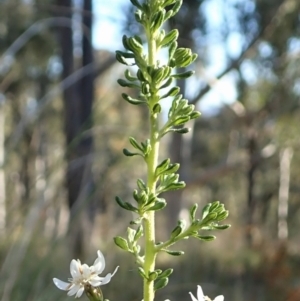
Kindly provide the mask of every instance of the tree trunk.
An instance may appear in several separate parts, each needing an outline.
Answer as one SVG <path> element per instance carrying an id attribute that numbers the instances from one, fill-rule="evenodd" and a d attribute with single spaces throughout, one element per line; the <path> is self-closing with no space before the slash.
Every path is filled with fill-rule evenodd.
<path id="1" fill-rule="evenodd" d="M 287 147 L 281 152 L 280 157 L 280 178 L 279 185 L 278 208 L 278 236 L 279 240 L 284 241 L 288 240 L 288 226 L 287 222 L 288 212 L 289 187 L 290 183 L 290 167 L 293 154 L 293 150 Z"/>
<path id="2" fill-rule="evenodd" d="M 247 147 L 249 163 L 248 162 L 247 180 L 248 184 L 247 193 L 247 201 L 248 209 L 246 214 L 247 218 L 246 220 L 247 222 L 246 240 L 249 247 L 251 247 L 253 243 L 254 223 L 254 214 L 256 206 L 256 200 L 254 194 L 255 182 L 255 178 L 254 178 L 257 167 L 256 157 L 257 149 L 256 132 L 250 128 L 248 135 L 248 145 Z"/>
<path id="3" fill-rule="evenodd" d="M 68 202 L 70 210 L 70 219 L 69 232 L 70 240 L 75 257 L 80 258 L 87 247 L 92 219 L 88 217 L 88 208 L 91 203 L 91 192 L 93 188 L 93 179 L 91 169 L 91 155 L 93 148 L 93 141 L 92 136 L 85 136 L 83 131 L 91 128 L 92 123 L 93 81 L 94 74 L 84 76 L 78 86 L 73 85 L 65 89 L 63 93 L 65 116 L 65 131 L 67 148 L 66 155 L 67 164 L 66 181 L 68 196 Z M 74 47 L 72 38 L 73 32 L 71 28 L 67 27 L 62 27 L 60 33 L 63 69 L 63 78 L 70 76 L 74 71 L 74 62 L 73 51 Z M 83 30 L 85 35 L 82 42 L 82 67 L 93 62 L 93 56 L 91 43 L 91 32 L 92 18 L 91 9 L 92 9 L 91 0 L 84 0 L 83 20 L 84 26 Z M 57 3 L 65 7 L 63 16 L 72 17 L 72 0 L 62 0 Z"/>
<path id="4" fill-rule="evenodd" d="M 6 189 L 5 182 L 4 161 L 5 148 L 4 144 L 5 126 L 5 120 L 4 103 L 4 99 L 0 99 L 0 233 L 1 237 L 3 237 L 5 233 L 6 225 L 6 192 L 5 187 Z"/>

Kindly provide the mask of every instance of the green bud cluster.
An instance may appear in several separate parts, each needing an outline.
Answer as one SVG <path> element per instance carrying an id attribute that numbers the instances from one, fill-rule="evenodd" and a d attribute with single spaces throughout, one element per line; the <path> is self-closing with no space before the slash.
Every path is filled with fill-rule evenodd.
<path id="1" fill-rule="evenodd" d="M 193 75 L 194 71 L 189 71 L 182 73 L 176 73 L 175 69 L 181 67 L 186 67 L 196 60 L 198 54 L 193 54 L 191 50 L 187 48 L 178 48 L 177 38 L 179 34 L 177 29 L 172 29 L 167 35 L 161 27 L 166 21 L 177 13 L 182 4 L 182 0 L 176 0 L 174 1 L 157 1 L 154 7 L 150 7 L 150 0 L 142 4 L 137 1 L 131 1 L 133 5 L 137 8 L 135 15 L 137 22 L 142 25 L 149 37 L 150 32 L 155 32 L 154 38 L 157 50 L 164 47 L 169 49 L 168 54 L 168 60 L 164 65 L 157 61 L 149 65 L 149 57 L 144 51 L 143 40 L 138 36 L 128 37 L 124 35 L 122 40 L 125 51 L 116 51 L 116 59 L 121 63 L 128 66 L 137 66 L 137 71 L 133 74 L 127 69 L 124 73 L 125 79 L 119 79 L 118 82 L 122 87 L 136 88 L 139 93 L 138 97 L 134 98 L 125 93 L 121 96 L 128 102 L 135 105 L 146 104 L 152 113 L 161 113 L 161 108 L 159 101 L 168 97 L 176 97 L 180 91 L 179 87 L 173 85 L 175 79 L 187 78 Z M 187 115 L 188 120 L 198 117 L 200 113 L 195 112 Z M 167 92 L 160 93 L 162 89 L 168 89 Z M 185 114 L 177 110 L 177 114 Z M 158 96 L 153 100 L 153 94 Z M 194 107 L 190 106 L 193 112 Z"/>
<path id="2" fill-rule="evenodd" d="M 143 258 L 139 256 L 140 251 L 141 249 L 139 245 L 137 243 L 139 239 L 143 236 L 143 228 L 141 224 L 137 229 L 133 229 L 129 227 L 128 226 L 127 233 L 128 238 L 126 239 L 123 238 L 119 236 L 115 237 L 114 240 L 115 244 L 123 250 L 133 254 L 134 256 L 135 254 L 136 259 L 139 264 L 142 264 L 143 260 Z"/>
<path id="3" fill-rule="evenodd" d="M 201 219 L 196 219 L 196 213 L 198 208 L 198 204 L 194 204 L 190 209 L 189 213 L 190 219 L 188 228 L 186 221 L 182 220 L 178 221 L 177 225 L 172 231 L 170 237 L 166 242 L 157 244 L 156 248 L 161 251 L 163 251 L 171 255 L 176 256 L 184 254 L 184 252 L 180 251 L 173 251 L 169 250 L 169 247 L 177 242 L 177 241 L 191 237 L 193 237 L 203 241 L 213 241 L 216 237 L 212 235 L 203 235 L 198 232 L 201 230 L 223 230 L 227 229 L 231 226 L 227 224 L 220 225 L 219 223 L 228 217 L 229 213 L 225 208 L 219 201 L 215 201 L 215 202 L 207 204 L 203 209 Z"/>
<path id="4" fill-rule="evenodd" d="M 142 278 L 146 279 L 148 281 L 155 281 L 154 284 L 154 288 L 155 292 L 156 290 L 164 288 L 168 283 L 169 279 L 169 276 L 173 273 L 173 269 L 169 268 L 164 271 L 160 270 L 162 269 L 157 269 L 152 272 L 148 273 L 148 276 L 142 267 L 140 267 L 139 266 L 138 271 Z"/>

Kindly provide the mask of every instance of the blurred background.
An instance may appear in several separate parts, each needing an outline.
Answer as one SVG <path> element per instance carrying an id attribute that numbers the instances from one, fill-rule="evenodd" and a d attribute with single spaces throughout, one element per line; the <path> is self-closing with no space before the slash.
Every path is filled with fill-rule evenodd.
<path id="1" fill-rule="evenodd" d="M 106 273 L 121 265 L 111 283 L 103 288 L 104 295 L 111 300 L 141 300 L 141 284 L 133 258 L 113 245 L 112 236 L 125 235 L 128 223 L 134 216 L 118 207 L 114 200 L 116 194 L 129 202 L 138 177 L 145 179 L 145 167 L 137 157 L 127 158 L 122 155 L 122 149 L 129 146 L 128 135 L 143 141 L 147 135 L 146 108 L 131 106 L 119 97 L 123 90 L 115 82 L 123 76 L 124 67 L 115 62 L 114 50 L 123 50 L 121 39 L 123 34 L 131 35 L 141 33 L 133 17 L 134 10 L 129 0 L 0 0 L 0 301 L 28 301 L 70 300 L 63 291 L 59 291 L 52 283 L 53 276 L 65 280 L 69 277 L 69 264 L 73 257 L 92 265 L 99 248 L 107 259 Z M 193 67 L 197 75 L 185 82 L 178 82 L 184 95 L 203 113 L 200 119 L 188 125 L 193 129 L 188 135 L 170 135 L 163 140 L 161 160 L 169 156 L 181 165 L 181 179 L 187 183 L 186 189 L 165 195 L 169 206 L 157 216 L 157 240 L 164 240 L 180 218 L 185 218 L 189 207 L 196 202 L 202 207 L 207 203 L 218 199 L 231 212 L 228 221 L 233 227 L 217 234 L 217 240 L 207 243 L 190 240 L 175 248 L 184 250 L 186 254 L 178 258 L 159 256 L 157 267 L 175 269 L 168 286 L 157 294 L 157 300 L 190 300 L 189 291 L 196 293 L 197 284 L 201 284 L 205 293 L 212 297 L 223 294 L 226 301 L 300 301 L 300 100 L 300 0 L 185 0 L 180 13 L 167 24 L 166 31 L 177 27 L 180 32 L 180 47 L 190 47 L 200 56 Z"/>

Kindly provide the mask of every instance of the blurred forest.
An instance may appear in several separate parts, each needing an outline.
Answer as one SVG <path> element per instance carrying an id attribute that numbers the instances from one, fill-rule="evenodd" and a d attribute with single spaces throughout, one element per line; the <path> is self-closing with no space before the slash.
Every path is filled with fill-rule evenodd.
<path id="1" fill-rule="evenodd" d="M 0 301 L 25 301 L 70 300 L 65 293 L 56 289 L 52 282 L 53 277 L 67 280 L 71 258 L 78 258 L 91 265 L 99 248 L 107 259 L 107 272 L 111 272 L 119 264 L 120 268 L 111 283 L 103 288 L 104 295 L 111 300 L 140 300 L 141 292 L 140 280 L 132 258 L 115 247 L 112 238 L 116 235 L 123 235 L 132 216 L 118 207 L 114 199 L 117 194 L 130 202 L 137 177 L 145 178 L 145 167 L 138 158 L 123 157 L 122 149 L 128 146 L 129 135 L 143 141 L 147 136 L 146 111 L 127 104 L 119 95 L 125 90 L 117 85 L 116 80 L 123 77 L 124 68 L 116 63 L 113 50 L 95 49 L 91 43 L 94 17 L 93 5 L 103 0 L 29 0 L 0 0 Z M 169 28 L 178 28 L 180 33 L 179 45 L 192 48 L 200 56 L 193 67 L 197 75 L 186 82 L 179 83 L 183 93 L 196 106 L 217 96 L 221 105 L 200 117 L 195 123 L 188 125 L 193 129 L 189 134 L 169 136 L 162 144 L 162 159 L 168 156 L 181 164 L 181 179 L 187 183 L 186 189 L 165 195 L 169 206 L 157 216 L 158 240 L 164 239 L 180 218 L 185 218 L 187 209 L 195 202 L 201 207 L 215 200 L 222 202 L 230 212 L 228 221 L 233 227 L 218 234 L 214 242 L 207 243 L 190 240 L 182 247 L 186 254 L 178 258 L 165 256 L 158 257 L 158 266 L 175 268 L 168 287 L 157 294 L 158 300 L 190 300 L 189 291 L 195 293 L 197 284 L 201 284 L 206 295 L 213 296 L 223 294 L 228 301 L 300 301 L 300 20 L 300 0 L 184 0 L 183 6 L 176 18 L 170 21 Z M 122 8 L 124 16 L 119 25 L 124 34 L 137 34 L 140 29 L 136 26 L 130 1 L 123 0 Z M 220 92 L 222 80 L 230 78 L 237 99 L 225 101 L 227 90 Z M 105 32 L 98 32 L 100 38 L 106 39 Z M 219 68 L 212 69 L 216 61 Z"/>

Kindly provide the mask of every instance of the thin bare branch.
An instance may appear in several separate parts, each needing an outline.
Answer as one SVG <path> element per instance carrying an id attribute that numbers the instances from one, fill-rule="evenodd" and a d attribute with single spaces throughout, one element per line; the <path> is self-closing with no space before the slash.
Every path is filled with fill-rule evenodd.
<path id="1" fill-rule="evenodd" d="M 258 33 L 253 39 L 245 48 L 241 53 L 237 59 L 231 61 L 231 62 L 220 74 L 216 76 L 216 80 L 220 79 L 231 71 L 238 68 L 253 48 L 264 35 L 269 36 L 273 33 L 274 28 L 273 24 L 277 22 L 278 22 L 277 17 L 282 14 L 282 10 L 281 9 L 285 3 L 289 1 L 290 0 L 283 0 L 283 1 L 277 8 L 269 23 L 258 32 Z M 199 92 L 190 102 L 190 103 L 195 104 L 207 93 L 212 89 L 212 86 L 208 83 Z"/>

